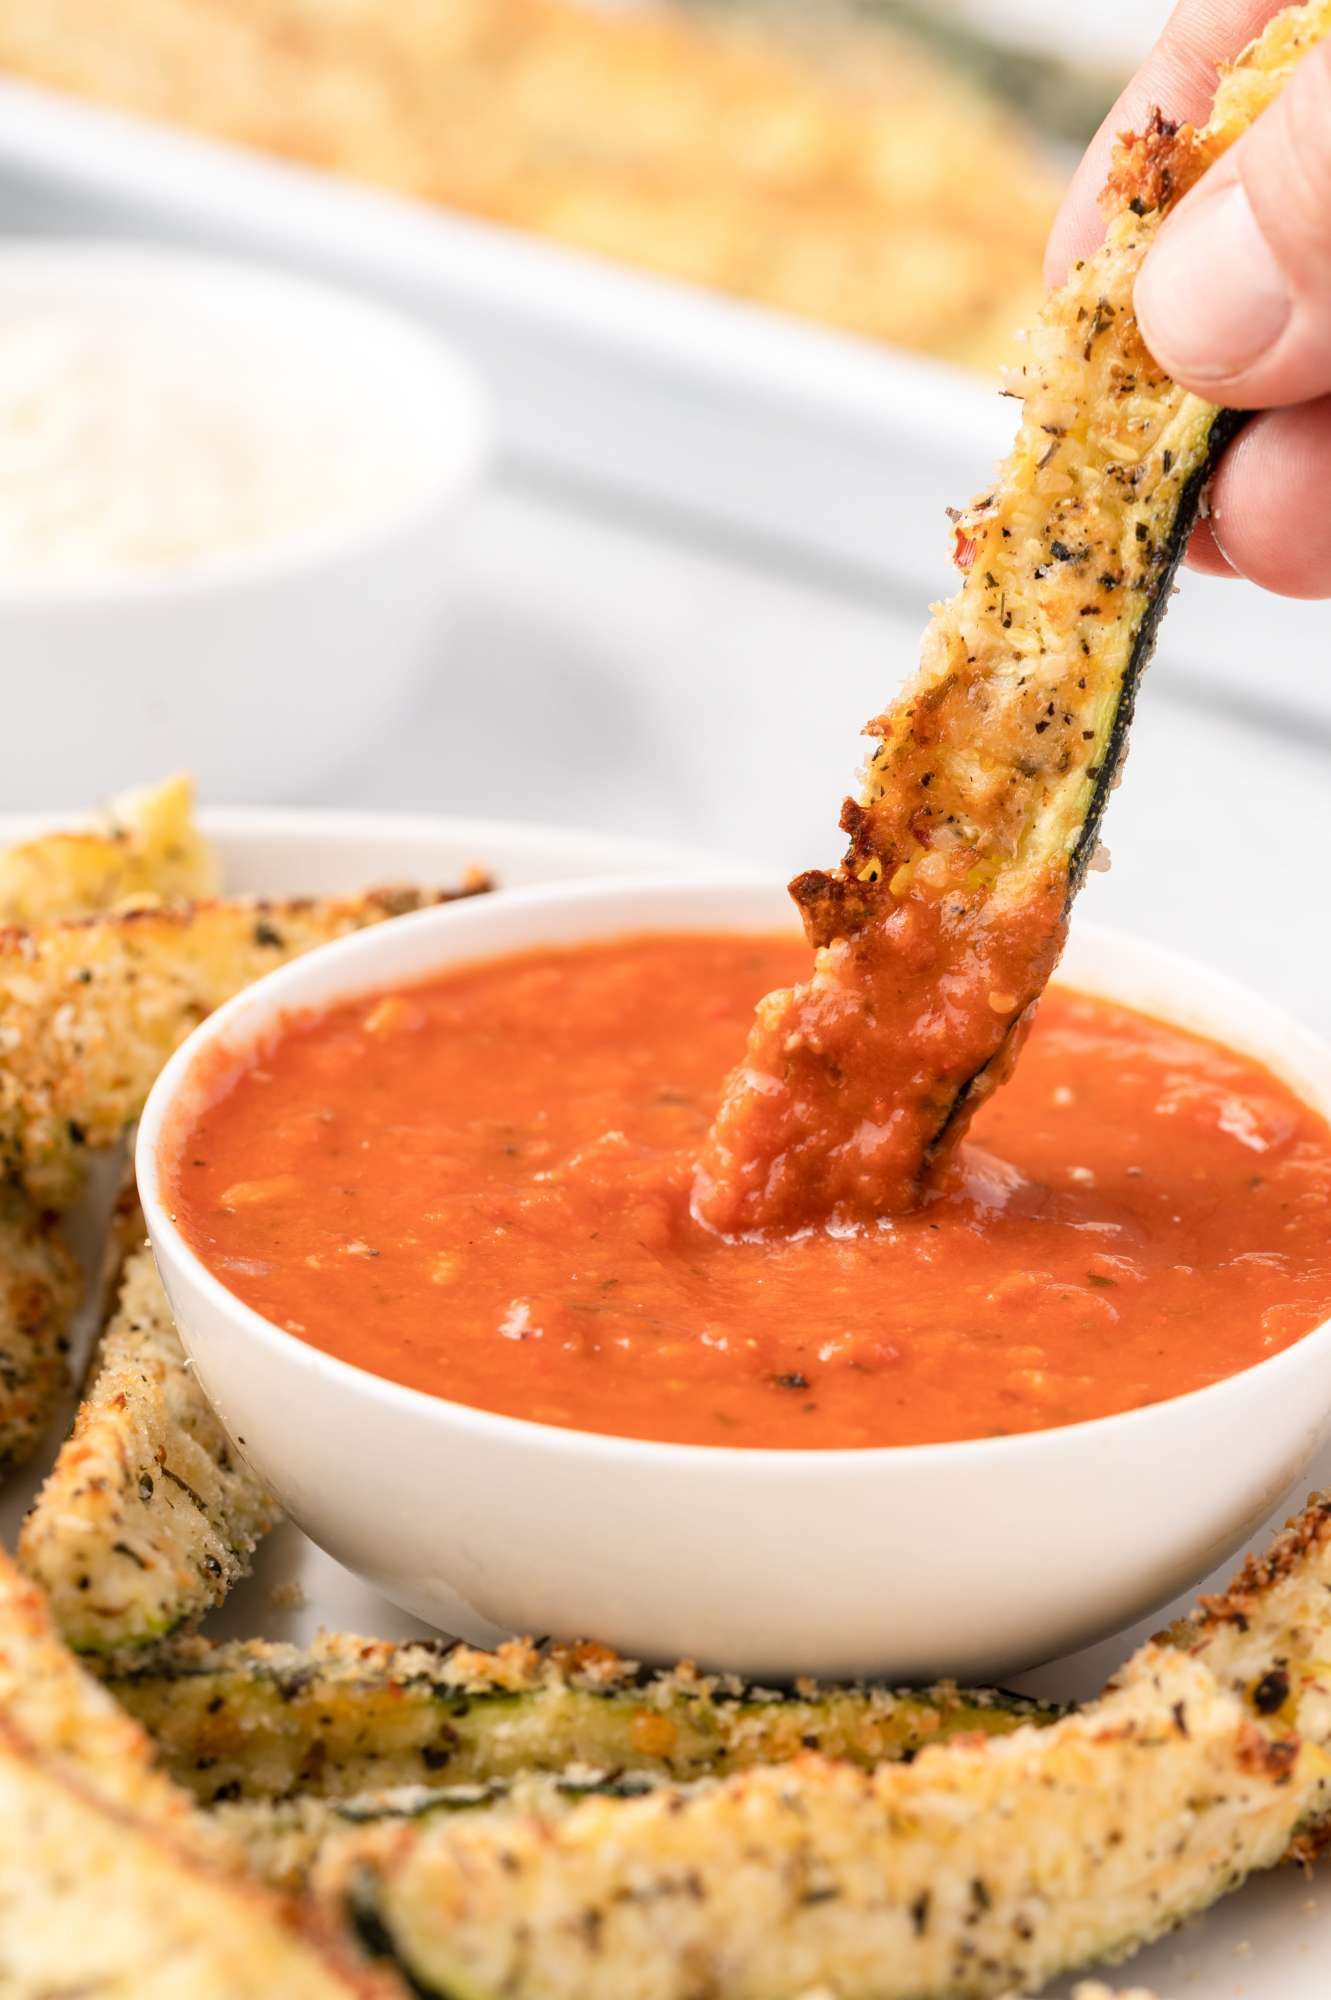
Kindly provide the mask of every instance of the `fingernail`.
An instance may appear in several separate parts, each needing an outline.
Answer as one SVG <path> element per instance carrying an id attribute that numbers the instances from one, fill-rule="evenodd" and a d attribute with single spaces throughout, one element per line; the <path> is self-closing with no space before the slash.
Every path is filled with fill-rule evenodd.
<path id="1" fill-rule="evenodd" d="M 1243 185 L 1234 181 L 1219 192 L 1182 208 L 1165 230 L 1144 265 L 1136 285 L 1136 306 L 1143 334 L 1155 358 L 1173 374 L 1193 383 L 1239 376 L 1268 350 L 1288 323 L 1292 307 L 1283 274 L 1260 229 Z"/>

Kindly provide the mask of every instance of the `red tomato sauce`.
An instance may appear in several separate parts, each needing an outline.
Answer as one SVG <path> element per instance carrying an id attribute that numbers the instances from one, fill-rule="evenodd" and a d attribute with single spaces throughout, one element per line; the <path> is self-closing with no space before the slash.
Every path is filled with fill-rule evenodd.
<path id="1" fill-rule="evenodd" d="M 690 1216 L 693 1168 L 756 1000 L 807 970 L 807 947 L 789 940 L 681 934 L 529 953 L 290 1019 L 259 1049 L 218 1062 L 199 1110 L 167 1140 L 166 1190 L 187 1240 L 234 1293 L 304 1341 L 377 1374 L 467 1404 L 551 1424 L 637 1437 L 747 1447 L 871 1447 L 1002 1435 L 1105 1416 L 1197 1388 L 1270 1356 L 1331 1315 L 1331 1129 L 1262 1067 L 1224 1048 L 1126 1009 L 1055 987 L 1044 999 L 1014 1079 L 983 1108 L 949 1178 L 916 1212 L 843 1232 L 727 1241 Z"/>

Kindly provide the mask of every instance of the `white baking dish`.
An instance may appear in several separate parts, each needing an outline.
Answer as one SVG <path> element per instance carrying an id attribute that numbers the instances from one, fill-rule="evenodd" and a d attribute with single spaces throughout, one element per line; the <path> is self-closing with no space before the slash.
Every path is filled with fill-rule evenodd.
<path id="1" fill-rule="evenodd" d="M 1012 437 L 1014 412 L 984 380 L 942 364 L 625 268 L 427 205 L 13 82 L 0 82 L 0 202 L 28 228 L 119 230 L 243 251 L 356 283 L 427 317 L 465 351 L 491 393 L 504 458 L 524 472 L 664 511 L 778 559 L 832 568 L 856 587 L 888 588 L 920 605 L 950 589 L 950 531 L 943 509 L 974 494 Z M 1331 717 L 1331 674 L 1317 669 L 1331 652 L 1328 608 L 1269 599 L 1243 585 L 1192 577 L 1168 625 L 1164 658 L 1199 681 L 1298 716 Z"/>

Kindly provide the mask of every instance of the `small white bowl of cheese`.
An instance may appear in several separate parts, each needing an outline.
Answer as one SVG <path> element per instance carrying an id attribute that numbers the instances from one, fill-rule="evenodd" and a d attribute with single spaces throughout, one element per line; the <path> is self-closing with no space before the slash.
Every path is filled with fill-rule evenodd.
<path id="1" fill-rule="evenodd" d="M 15 244 L 0 251 L 0 683 L 5 715 L 0 791 L 9 806 L 109 790 L 129 771 L 188 765 L 213 797 L 298 796 L 387 731 L 414 677 L 440 665 L 454 519 L 485 466 L 489 431 L 484 401 L 470 374 L 436 338 L 393 313 L 327 286 L 229 259 L 145 246 L 79 243 Z"/>

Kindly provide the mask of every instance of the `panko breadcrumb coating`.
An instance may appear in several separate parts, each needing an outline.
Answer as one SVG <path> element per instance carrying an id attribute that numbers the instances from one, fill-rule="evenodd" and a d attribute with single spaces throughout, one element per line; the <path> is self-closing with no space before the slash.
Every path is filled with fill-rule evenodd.
<path id="1" fill-rule="evenodd" d="M 115 1306 L 94 1358 L 87 1396 L 21 1531 L 18 1554 L 25 1570 L 45 1589 L 62 1635 L 77 1651 L 113 1657 L 130 1656 L 181 1627 L 196 1623 L 248 1571 L 253 1548 L 279 1517 L 276 1503 L 237 1454 L 186 1359 L 150 1249 L 144 1244 L 128 1256 Z"/>
<path id="2" fill-rule="evenodd" d="M 56 1995 L 122 2000 L 251 2000 L 262 1994 L 297 2000 L 404 2000 L 396 1981 L 380 1977 L 294 1905 L 273 1896 L 247 1879 L 219 1836 L 155 1767 L 149 1740 L 107 1693 L 83 1673 L 56 1637 L 40 1592 L 0 1553 L 0 1985 L 7 2000 L 53 2000 Z"/>

